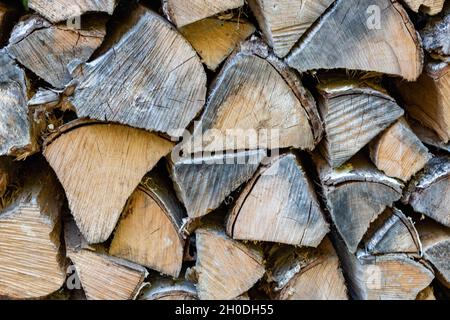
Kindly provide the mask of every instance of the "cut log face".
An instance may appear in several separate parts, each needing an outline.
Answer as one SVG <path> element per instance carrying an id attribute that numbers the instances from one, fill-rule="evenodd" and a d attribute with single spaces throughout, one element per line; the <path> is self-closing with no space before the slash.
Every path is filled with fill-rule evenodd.
<path id="1" fill-rule="evenodd" d="M 407 80 L 412 81 L 418 78 L 422 70 L 423 54 L 419 39 L 412 23 L 403 7 L 395 1 L 387 0 L 376 0 L 371 2 L 370 8 L 366 2 L 356 0 L 337 0 L 335 5 L 321 18 L 320 22 L 316 24 L 287 58 L 287 64 L 301 72 L 318 69 L 335 69 L 342 68 L 354 70 L 372 71 L 400 76 Z"/>
<path id="2" fill-rule="evenodd" d="M 270 273 L 271 278 L 276 284 L 276 299 L 285 300 L 348 300 L 347 291 L 343 275 L 339 265 L 339 259 L 328 237 L 327 236 L 317 250 L 303 248 L 303 249 L 291 247 L 277 250 Z"/>
<path id="3" fill-rule="evenodd" d="M 365 251 L 371 255 L 375 255 L 396 253 L 421 254 L 422 247 L 418 233 L 411 219 L 406 217 L 401 211 L 395 208 L 387 208 L 383 214 L 372 224 L 363 241 Z"/>
<path id="4" fill-rule="evenodd" d="M 436 270 L 436 277 L 448 288 L 450 288 L 450 229 L 439 224 L 433 222 L 429 220 L 426 220 L 419 223 L 417 227 L 423 246 L 423 250 L 424 258 L 430 262 Z"/>
<path id="5" fill-rule="evenodd" d="M 228 10 L 238 8 L 244 6 L 244 0 L 163 0 L 163 10 L 168 19 L 172 22 L 179 28 L 184 26 L 209 17 Z"/>
<path id="6" fill-rule="evenodd" d="M 404 0 L 405 3 L 409 6 L 411 10 L 417 12 L 421 11 L 430 15 L 435 15 L 441 12 L 444 6 L 445 0 Z"/>
<path id="7" fill-rule="evenodd" d="M 196 231 L 197 258 L 196 269 L 198 276 L 198 280 L 197 289 L 200 300 L 231 300 L 246 292 L 264 275 L 265 271 L 263 263 L 263 256 L 261 251 L 234 240 L 226 236 L 225 232 L 209 227 L 204 227 Z"/>
<path id="8" fill-rule="evenodd" d="M 188 281 L 176 281 L 169 279 L 162 278 L 151 282 L 152 284 L 150 288 L 144 289 L 140 296 L 139 300 L 198 300 L 197 291 L 193 283 Z"/>
<path id="9" fill-rule="evenodd" d="M 227 232 L 233 239 L 275 242 L 302 246 L 317 247 L 329 230 L 328 226 L 320 207 L 312 184 L 308 179 L 301 163 L 294 154 L 287 154 L 273 160 L 270 166 L 261 169 L 244 190 L 239 197 L 227 220 Z"/>
<path id="10" fill-rule="evenodd" d="M 448 209 L 450 205 L 450 194 L 449 190 L 450 186 L 450 157 L 436 157 L 431 160 L 420 174 L 409 184 L 404 196 L 403 201 L 406 205 L 408 203 L 413 207 L 415 211 L 423 214 L 448 227 L 450 227 L 450 213 Z"/>
<path id="11" fill-rule="evenodd" d="M 187 39 L 198 53 L 209 70 L 215 71 L 220 64 L 231 54 L 237 45 L 239 43 L 247 38 L 256 31 L 254 27 L 251 23 L 241 20 L 224 20 L 216 18 L 207 18 L 184 27 L 179 30 L 183 36 Z"/>
<path id="12" fill-rule="evenodd" d="M 38 13 L 54 23 L 78 17 L 87 12 L 105 12 L 109 14 L 112 14 L 116 5 L 116 0 L 77 0 L 76 2 L 69 0 L 28 0 L 28 4 L 29 8 L 34 10 Z"/>
<path id="13" fill-rule="evenodd" d="M 62 25 L 52 25 L 44 19 L 38 16 L 32 16 L 18 23 L 12 32 L 7 49 L 10 54 L 24 66 L 49 83 L 56 88 L 63 88 L 71 79 L 67 66 L 72 60 L 76 59 L 81 62 L 86 62 L 93 52 L 99 47 L 102 42 L 106 32 L 104 23 L 100 22 L 82 30 L 73 29 Z"/>
<path id="14" fill-rule="evenodd" d="M 441 17 L 436 17 L 430 20 L 424 29 L 423 28 L 420 32 L 422 38 L 424 49 L 430 53 L 433 57 L 438 59 L 450 61 L 450 44 L 449 42 L 450 30 L 448 27 L 450 23 L 450 5 L 447 3 L 446 8 Z M 445 1 L 439 1 L 443 3 Z"/>
<path id="15" fill-rule="evenodd" d="M 419 139 L 412 131 L 404 119 L 401 119 L 383 133 L 375 140 L 370 144 L 370 156 L 377 168 L 389 176 L 394 177 L 406 182 L 410 180 L 415 174 L 421 170 L 432 157 L 428 150 Z"/>
<path id="16" fill-rule="evenodd" d="M 56 291 L 63 285 L 65 278 L 65 272 L 60 247 L 60 225 L 59 220 L 61 209 L 64 199 L 62 191 L 55 176 L 48 167 L 44 165 L 35 169 L 27 168 L 25 173 L 26 180 L 23 186 L 17 191 L 17 195 L 7 207 L 0 209 L 0 297 L 12 299 L 24 299 L 44 297 Z"/>
<path id="17" fill-rule="evenodd" d="M 276 55 L 281 58 L 286 56 L 301 37 L 308 29 L 325 11 L 335 0 L 285 0 L 281 1 L 269 0 L 250 0 L 249 4 L 269 45 L 272 47 Z"/>
<path id="18" fill-rule="evenodd" d="M 389 177 L 380 172 L 368 161 L 361 157 L 356 157 L 344 167 L 332 170 L 320 156 L 316 156 L 315 158 L 322 183 L 327 204 L 330 213 L 333 221 L 339 233 L 342 237 L 350 252 L 354 253 L 370 225 L 385 209 L 401 198 L 403 186 L 398 180 Z"/>
<path id="19" fill-rule="evenodd" d="M 321 152 L 333 168 L 341 166 L 352 157 L 392 123 L 403 115 L 404 111 L 398 106 L 394 99 L 383 92 L 370 87 L 361 86 L 355 82 L 348 82 L 344 81 L 318 86 L 320 94 L 319 103 L 319 109 L 321 113 L 325 128 L 325 138 L 322 143 L 321 148 Z"/>
<path id="20" fill-rule="evenodd" d="M 109 50 L 94 61 L 81 65 L 74 69 L 73 76 L 79 83 L 71 100 L 79 117 L 86 117 L 103 121 L 117 122 L 127 125 L 180 137 L 184 130 L 203 107 L 206 94 L 206 75 L 199 58 L 188 42 L 166 21 L 152 11 L 140 6 L 130 14 L 129 31 Z M 103 85 L 103 90 L 98 91 L 98 85 Z M 148 34 L 155 35 L 148 38 Z"/>
<path id="21" fill-rule="evenodd" d="M 233 153 L 206 157 L 181 158 L 180 160 L 171 163 L 170 170 L 175 189 L 179 198 L 185 205 L 189 218 L 193 219 L 201 217 L 218 208 L 226 198 L 231 193 L 244 183 L 251 179 L 266 154 L 265 151 L 253 151 Z"/>
<path id="22" fill-rule="evenodd" d="M 90 243 L 98 243 L 107 240 L 115 226 L 126 202 L 145 174 L 152 169 L 157 162 L 171 150 L 173 143 L 151 133 L 119 125 L 93 123 L 79 126 L 75 124 L 60 128 L 61 135 L 48 140 L 44 151 L 45 157 L 57 174 L 66 192 L 70 208 L 77 224 L 83 234 Z"/>
<path id="23" fill-rule="evenodd" d="M 103 253 L 94 251 L 94 249 L 86 245 L 86 241 L 83 237 L 73 221 L 67 221 L 64 226 L 66 249 L 67 255 L 73 263 L 79 279 L 88 300 L 127 300 L 134 299 L 137 295 L 142 286 L 144 280 L 148 274 L 147 270 L 141 266 L 122 259 L 111 257 Z"/>
<path id="24" fill-rule="evenodd" d="M 179 233 L 182 225 L 184 210 L 173 194 L 168 191 L 168 182 L 159 175 L 152 174 L 145 177 L 139 188 L 135 191 L 129 200 L 122 217 L 115 231 L 109 252 L 112 255 L 126 259 L 174 277 L 179 277 L 183 261 L 184 241 Z"/>
<path id="25" fill-rule="evenodd" d="M 0 141 L 0 156 L 9 155 L 17 155 L 21 152 L 20 149 L 26 149 L 31 143 L 27 104 L 27 89 L 25 75 L 24 71 L 18 67 L 4 50 L 0 50 Z"/>

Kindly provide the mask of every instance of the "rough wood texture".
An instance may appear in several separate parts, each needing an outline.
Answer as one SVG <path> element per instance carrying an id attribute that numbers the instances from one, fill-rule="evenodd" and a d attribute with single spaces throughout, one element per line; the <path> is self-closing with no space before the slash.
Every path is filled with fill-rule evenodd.
<path id="1" fill-rule="evenodd" d="M 290 153 L 273 159 L 271 164 L 261 169 L 248 184 L 237 200 L 227 220 L 227 234 L 235 239 L 244 240 L 276 242 L 301 246 L 317 247 L 329 230 L 312 185 L 307 176 L 300 161 L 295 154 Z"/>
<path id="2" fill-rule="evenodd" d="M 426 26 L 420 32 L 422 38 L 423 44 L 424 49 L 430 53 L 434 58 L 450 62 L 450 42 L 449 38 L 450 34 L 450 4 L 446 4 L 446 8 L 441 17 L 436 17 L 430 20 Z"/>
<path id="3" fill-rule="evenodd" d="M 450 194 L 449 190 L 450 186 L 450 158 L 445 156 L 441 157 L 436 157 L 432 159 L 421 173 L 410 182 L 402 200 L 405 204 L 408 203 L 413 207 L 415 211 L 423 214 L 448 227 L 450 227 L 450 212 L 448 209 L 450 205 Z"/>
<path id="4" fill-rule="evenodd" d="M 34 10 L 49 20 L 54 23 L 73 18 L 78 17 L 87 12 L 105 12 L 109 14 L 112 14 L 116 5 L 116 0 L 79 0 L 75 1 L 69 0 L 27 0 L 29 8 Z"/>
<path id="5" fill-rule="evenodd" d="M 368 14 L 368 5 L 365 1 L 353 0 L 337 0 L 335 5 L 321 19 L 319 23 L 315 25 L 288 57 L 287 64 L 301 72 L 316 69 L 333 69 L 342 68 L 356 70 L 372 71 L 400 76 L 407 80 L 412 81 L 418 78 L 422 70 L 423 54 L 419 39 L 413 25 L 403 7 L 395 1 L 387 0 L 375 0 L 370 3 L 377 11 Z M 379 24 L 375 22 L 380 19 Z"/>
<path id="6" fill-rule="evenodd" d="M 446 0 L 404 0 L 404 1 L 410 8 L 412 10 L 416 12 L 420 12 L 418 11 L 424 12 L 430 15 L 435 15 L 442 11 L 445 1 Z"/>
<path id="7" fill-rule="evenodd" d="M 231 193 L 244 183 L 251 179 L 263 159 L 267 155 L 265 151 L 260 150 L 234 153 L 204 157 L 181 158 L 170 165 L 170 169 L 171 175 L 175 189 L 179 198 L 185 204 L 189 218 L 193 219 L 201 217 L 218 208 L 226 198 Z"/>
<path id="8" fill-rule="evenodd" d="M 49 83 L 54 87 L 59 88 L 63 88 L 71 79 L 67 66 L 71 61 L 75 59 L 81 63 L 87 61 L 94 51 L 99 47 L 102 42 L 106 32 L 105 27 L 105 21 L 99 20 L 81 30 L 67 27 L 64 25 L 53 25 L 41 17 L 34 15 L 18 23 L 12 32 L 7 49 L 9 53 L 24 66 Z"/>
<path id="9" fill-rule="evenodd" d="M 333 221 L 339 233 L 342 237 L 349 250 L 353 253 L 357 250 L 358 246 L 371 223 L 389 206 L 401 198 L 403 185 L 397 180 L 389 177 L 380 172 L 368 161 L 362 157 L 356 157 L 344 167 L 332 170 L 320 156 L 316 156 L 315 159 L 323 186 L 326 202 Z"/>
<path id="10" fill-rule="evenodd" d="M 375 88 L 352 81 L 338 81 L 325 84 L 319 85 L 318 89 L 320 94 L 319 101 L 319 109 L 321 113 L 325 128 L 325 138 L 320 146 L 320 150 L 331 166 L 335 168 L 340 166 L 351 158 L 381 132 L 397 119 L 402 116 L 404 112 L 397 104 L 394 99 L 383 92 L 381 88 Z"/>
<path id="11" fill-rule="evenodd" d="M 163 178 L 160 174 L 153 173 L 146 176 L 138 188 L 129 199 L 121 219 L 116 228 L 109 252 L 111 255 L 123 258 L 174 277 L 179 277 L 183 261 L 184 241 L 179 232 L 181 228 L 184 211 L 181 205 L 168 187 L 170 182 Z"/>
<path id="12" fill-rule="evenodd" d="M 26 179 L 23 186 L 19 187 L 9 204 L 0 210 L 0 297 L 16 299 L 41 298 L 54 292 L 64 284 L 65 274 L 63 259 L 60 248 L 60 225 L 59 220 L 61 209 L 64 199 L 62 191 L 55 176 L 45 164 L 38 166 L 34 168 L 28 167 L 24 173 Z"/>
<path id="13" fill-rule="evenodd" d="M 186 281 L 178 281 L 170 279 L 162 278 L 155 280 L 151 281 L 151 287 L 144 289 L 140 295 L 139 300 L 198 300 L 197 292 L 196 288 L 192 282 Z"/>
<path id="14" fill-rule="evenodd" d="M 408 123 L 409 123 L 416 136 L 426 145 L 448 152 L 450 152 L 450 143 L 444 143 L 437 134 L 436 132 L 422 125 L 413 119 L 408 119 Z"/>
<path id="15" fill-rule="evenodd" d="M 88 300 L 128 300 L 133 299 L 137 296 L 145 278 L 148 274 L 145 268 L 141 266 L 122 259 L 111 257 L 105 254 L 100 251 L 96 252 L 94 248 L 87 245 L 86 241 L 72 220 L 65 223 L 64 228 L 67 255 L 73 263 L 79 279 Z"/>
<path id="16" fill-rule="evenodd" d="M 238 8 L 244 6 L 244 0 L 163 0 L 163 10 L 168 19 L 172 22 L 179 28 L 192 23 L 228 10 Z"/>
<path id="17" fill-rule="evenodd" d="M 70 208 L 77 224 L 83 234 L 90 243 L 98 243 L 107 240 L 115 226 L 126 202 L 145 174 L 152 169 L 157 162 L 171 150 L 173 143 L 148 132 L 119 125 L 89 123 L 78 127 L 70 124 L 60 130 L 60 135 L 49 139 L 45 147 L 44 154 L 50 164 L 57 174 L 66 192 Z"/>
<path id="18" fill-rule="evenodd" d="M 255 16 L 268 44 L 273 48 L 275 54 L 281 58 L 286 56 L 301 37 L 308 29 L 325 11 L 335 0 L 284 0 L 280 1 L 272 0 L 250 0 L 249 5 Z"/>
<path id="19" fill-rule="evenodd" d="M 231 239 L 222 231 L 209 227 L 204 227 L 196 231 L 197 258 L 196 267 L 196 271 L 198 275 L 198 282 L 197 287 L 199 298 L 203 300 L 229 300 L 237 297 L 246 292 L 264 275 L 265 271 L 262 252 L 244 244 Z"/>
<path id="20" fill-rule="evenodd" d="M 25 74 L 23 70 L 19 68 L 4 50 L 0 50 L 0 141 L 0 157 L 8 154 L 17 156 L 21 154 L 23 150 L 29 149 L 31 143 L 30 130 L 30 126 L 28 121 L 27 96 L 27 88 Z"/>
<path id="21" fill-rule="evenodd" d="M 79 83 L 71 100 L 79 117 L 87 117 L 98 120 L 115 122 L 179 137 L 204 105 L 206 90 L 206 76 L 199 58 L 188 42 L 163 19 L 148 9 L 138 6 L 130 15 L 129 20 L 126 24 L 129 28 L 125 35 L 105 53 L 92 62 L 79 65 L 73 72 L 74 79 Z M 104 89 L 98 90 L 99 84 Z M 149 38 L 148 34 L 155 35 Z"/>
<path id="22" fill-rule="evenodd" d="M 203 62 L 210 70 L 215 71 L 218 67 L 233 51 L 237 45 L 255 32 L 254 26 L 250 23 L 241 19 L 236 19 L 226 20 L 215 18 L 208 18 L 194 23 L 179 29 L 180 33 L 188 40 L 201 57 Z"/>
<path id="23" fill-rule="evenodd" d="M 394 177 L 406 182 L 410 180 L 415 174 L 421 170 L 432 157 L 428 150 L 414 133 L 403 118 L 394 124 L 370 144 L 370 156 L 377 168 L 389 176 Z"/>
<path id="24" fill-rule="evenodd" d="M 439 224 L 433 222 L 429 220 L 426 220 L 419 223 L 417 227 L 423 246 L 423 250 L 424 258 L 428 260 L 432 264 L 436 271 L 436 276 L 446 287 L 450 288 L 450 229 Z"/>
<path id="25" fill-rule="evenodd" d="M 348 300 L 347 291 L 343 275 L 340 266 L 339 259 L 330 241 L 327 236 L 317 249 L 312 249 L 288 247 L 274 250 L 270 254 L 274 260 L 268 265 L 269 280 L 275 283 L 275 299 L 286 300 Z"/>

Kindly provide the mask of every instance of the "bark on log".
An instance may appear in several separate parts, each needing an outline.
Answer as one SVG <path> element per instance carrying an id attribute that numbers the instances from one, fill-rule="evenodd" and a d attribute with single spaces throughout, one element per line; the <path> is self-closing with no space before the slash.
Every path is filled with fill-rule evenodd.
<path id="1" fill-rule="evenodd" d="M 50 164 L 57 174 L 66 192 L 70 208 L 77 224 L 83 234 L 90 243 L 98 243 L 107 240 L 116 225 L 126 201 L 138 185 L 144 175 L 153 168 L 159 160 L 169 152 L 174 145 L 170 142 L 149 132 L 119 125 L 98 123 L 85 123 L 79 121 L 62 127 L 59 131 L 47 140 L 44 149 L 44 154 Z"/>
<path id="2" fill-rule="evenodd" d="M 420 33 L 422 38 L 424 49 L 430 53 L 433 58 L 450 62 L 450 39 L 449 41 L 450 33 L 450 4 L 447 4 L 445 10 L 442 14 L 442 17 L 436 17 L 430 20 L 423 30 L 422 29 Z"/>
<path id="3" fill-rule="evenodd" d="M 151 287 L 145 288 L 140 295 L 139 301 L 140 300 L 198 300 L 197 290 L 193 283 L 188 281 L 178 281 L 170 279 L 162 278 L 152 282 Z"/>
<path id="4" fill-rule="evenodd" d="M 441 12 L 444 6 L 445 0 L 404 0 L 406 4 L 410 7 L 410 9 L 416 12 L 420 11 L 426 13 L 430 15 L 435 15 Z"/>
<path id="5" fill-rule="evenodd" d="M 342 68 L 354 70 L 372 71 L 400 76 L 407 80 L 412 81 L 418 78 L 422 70 L 423 54 L 419 38 L 406 12 L 398 2 L 389 0 L 376 0 L 371 3 L 369 8 L 367 2 L 356 0 L 337 0 L 331 10 L 327 11 L 318 24 L 314 25 L 309 32 L 287 58 L 287 64 L 301 72 L 318 69 L 333 69 Z"/>

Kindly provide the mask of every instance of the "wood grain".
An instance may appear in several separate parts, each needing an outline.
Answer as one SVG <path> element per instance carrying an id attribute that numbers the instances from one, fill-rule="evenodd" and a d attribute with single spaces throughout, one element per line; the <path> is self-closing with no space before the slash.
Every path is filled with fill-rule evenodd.
<path id="1" fill-rule="evenodd" d="M 430 15 L 435 15 L 442 11 L 445 1 L 446 0 L 407 0 L 403 1 L 410 7 L 410 9 L 416 12 L 420 12 L 418 11 L 424 12 Z"/>

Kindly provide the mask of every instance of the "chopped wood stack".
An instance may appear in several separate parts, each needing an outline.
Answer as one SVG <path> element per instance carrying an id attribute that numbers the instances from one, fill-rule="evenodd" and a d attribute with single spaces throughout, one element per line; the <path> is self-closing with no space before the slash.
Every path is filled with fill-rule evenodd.
<path id="1" fill-rule="evenodd" d="M 0 0 L 0 299 L 29 299 L 186 300 L 235 299 L 320 300 L 377 299 L 435 300 L 448 296 L 450 291 L 450 106 L 450 3 L 440 0 L 374 0 L 370 2 L 351 0 L 182 0 L 140 1 L 112 0 L 29 0 L 26 8 L 15 2 Z"/>

